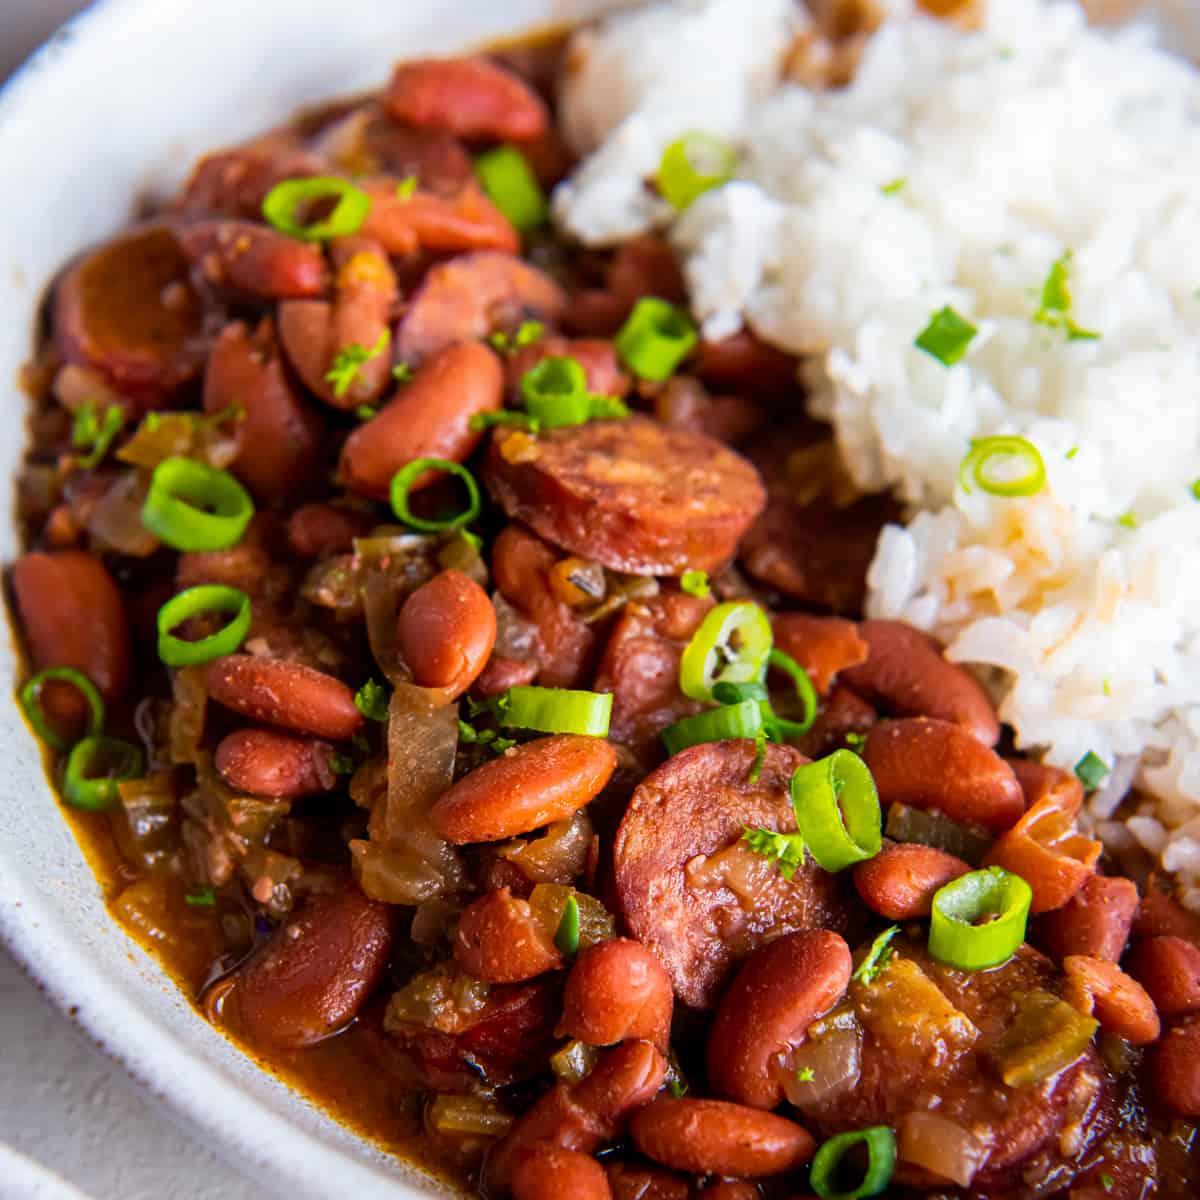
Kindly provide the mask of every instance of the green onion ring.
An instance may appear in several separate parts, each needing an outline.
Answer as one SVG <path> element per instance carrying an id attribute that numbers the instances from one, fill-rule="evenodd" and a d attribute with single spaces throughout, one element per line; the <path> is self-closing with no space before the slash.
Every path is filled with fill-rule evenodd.
<path id="1" fill-rule="evenodd" d="M 960 969 L 973 971 L 996 966 L 1008 961 L 1024 941 L 1032 897 L 1030 885 L 1018 875 L 994 866 L 971 872 L 942 887 L 933 898 L 928 946 L 931 956 L 938 961 Z M 983 917 L 995 917 L 983 924 L 974 924 Z"/>
<path id="2" fill-rule="evenodd" d="M 105 705 L 99 691 L 86 675 L 70 667 L 51 667 L 36 674 L 25 683 L 19 692 L 19 701 L 27 718 L 42 741 L 59 750 L 69 750 L 72 744 L 50 726 L 40 702 L 40 690 L 46 682 L 67 682 L 82 694 L 88 705 L 88 724 L 85 737 L 98 734 L 103 729 L 105 718 Z"/>
<path id="3" fill-rule="evenodd" d="M 775 722 L 781 735 L 785 737 L 796 737 L 807 733 L 815 721 L 818 712 L 819 702 L 816 690 L 806 670 L 789 655 L 777 648 L 772 648 L 768 657 L 769 665 L 787 674 L 791 679 L 804 706 L 804 717 L 798 722 L 775 717 Z"/>
<path id="4" fill-rule="evenodd" d="M 761 701 L 752 699 L 710 710 L 679 720 L 663 729 L 660 735 L 669 755 L 674 755 L 685 749 L 698 744 L 732 739 L 754 739 L 763 728 Z"/>
<path id="5" fill-rule="evenodd" d="M 576 359 L 566 356 L 550 356 L 540 361 L 524 373 L 520 381 L 520 390 L 527 413 L 544 428 L 583 424 L 589 419 L 591 407 L 584 368 Z"/>
<path id="6" fill-rule="evenodd" d="M 600 737 L 607 737 L 613 702 L 613 694 L 579 690 L 518 685 L 510 688 L 503 694 L 497 707 L 502 726 L 513 728 L 522 728 L 551 733 L 568 733 Z"/>
<path id="7" fill-rule="evenodd" d="M 64 798 L 71 806 L 91 810 L 103 810 L 113 806 L 119 801 L 118 781 L 137 778 L 142 769 L 143 757 L 141 749 L 122 739 L 100 736 L 89 736 L 77 743 L 68 756 L 64 779 Z M 94 777 L 88 773 L 94 768 L 96 757 L 107 757 L 111 765 L 106 774 Z"/>
<path id="8" fill-rule="evenodd" d="M 371 200 L 369 195 L 348 181 L 337 177 L 317 177 L 286 180 L 275 185 L 267 194 L 262 203 L 262 215 L 277 231 L 305 241 L 320 241 L 356 234 L 361 228 L 370 210 Z M 325 218 L 306 225 L 299 223 L 296 214 L 302 205 L 323 199 L 338 197 L 336 205 Z"/>
<path id="9" fill-rule="evenodd" d="M 616 335 L 615 344 L 621 359 L 640 378 L 661 383 L 670 377 L 698 341 L 697 329 L 685 312 L 666 301 L 656 297 L 644 297 L 637 302 L 628 318 Z"/>
<path id="10" fill-rule="evenodd" d="M 142 511 L 142 524 L 171 548 L 184 552 L 220 550 L 236 545 L 254 514 L 254 503 L 245 488 L 228 472 L 185 457 L 163 459 L 155 468 Z"/>
<path id="11" fill-rule="evenodd" d="M 567 899 L 554 938 L 555 946 L 567 957 L 574 957 L 578 950 L 580 938 L 580 917 L 578 903 L 575 895 L 571 894 Z"/>
<path id="12" fill-rule="evenodd" d="M 158 655 L 164 664 L 175 667 L 203 664 L 218 657 L 236 652 L 248 633 L 251 622 L 251 604 L 247 594 L 238 589 L 221 585 L 199 585 L 186 590 L 165 603 L 157 613 Z M 194 641 L 188 641 L 174 636 L 171 631 L 190 618 L 200 614 L 215 611 L 233 614 L 228 623 L 214 634 Z"/>
<path id="13" fill-rule="evenodd" d="M 970 451 L 963 460 L 959 474 L 959 481 L 965 492 L 970 493 L 972 479 L 984 492 L 1001 497 L 1029 497 L 1041 491 L 1046 483 L 1046 469 L 1041 453 L 1030 440 L 1017 436 L 992 436 L 972 440 Z M 1014 460 L 1021 462 L 1027 468 L 1023 475 L 1014 479 L 1005 479 L 989 472 L 989 464 L 996 465 Z"/>
<path id="14" fill-rule="evenodd" d="M 668 145 L 663 153 L 656 177 L 656 184 L 661 195 L 676 209 L 684 209 L 705 192 L 721 185 L 731 179 L 737 166 L 737 153 L 730 144 L 719 137 L 699 131 L 692 131 Z"/>
<path id="15" fill-rule="evenodd" d="M 825 1200 L 852 1200 L 879 1195 L 887 1188 L 894 1170 L 896 1158 L 896 1144 L 894 1132 L 889 1126 L 877 1126 L 839 1134 L 825 1141 L 818 1149 L 813 1159 L 810 1172 L 810 1184 L 817 1195 Z M 837 1190 L 837 1179 L 843 1159 L 850 1150 L 860 1143 L 866 1146 L 868 1154 L 868 1165 L 860 1183 L 851 1190 Z"/>
<path id="16" fill-rule="evenodd" d="M 823 759 L 798 767 L 791 777 L 790 790 L 798 829 L 810 853 L 826 871 L 836 872 L 877 855 L 882 847 L 882 818 L 877 790 L 872 776 L 863 759 L 847 750 L 839 749 Z"/>
<path id="17" fill-rule="evenodd" d="M 679 674 L 680 689 L 690 698 L 705 701 L 713 700 L 712 687 L 719 682 L 761 682 L 765 674 L 773 636 L 769 620 L 759 605 L 740 601 L 719 604 L 707 613 L 699 628 L 686 647 L 681 658 Z"/>
<path id="18" fill-rule="evenodd" d="M 416 529 L 429 532 L 462 528 L 475 519 L 481 511 L 481 494 L 476 480 L 468 469 L 453 461 L 434 457 L 427 457 L 414 460 L 403 467 L 392 479 L 390 490 L 391 507 L 397 518 Z M 441 520 L 429 520 L 414 516 L 409 507 L 409 491 L 418 478 L 429 470 L 442 470 L 462 480 L 468 494 L 468 506 L 456 516 Z"/>
<path id="19" fill-rule="evenodd" d="M 549 211 L 546 197 L 525 156 L 515 146 L 503 145 L 479 155 L 474 162 L 475 172 L 487 196 L 517 230 L 524 233 L 530 232 L 545 223 Z"/>

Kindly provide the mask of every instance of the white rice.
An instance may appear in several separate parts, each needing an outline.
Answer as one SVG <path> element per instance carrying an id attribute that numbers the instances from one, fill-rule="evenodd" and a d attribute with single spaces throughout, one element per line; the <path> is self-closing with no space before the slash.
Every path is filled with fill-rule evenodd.
<path id="1" fill-rule="evenodd" d="M 614 19 L 592 38 L 565 98 L 570 130 L 590 156 L 554 198 L 559 222 L 585 241 L 603 245 L 655 227 L 666 229 L 683 260 L 694 309 L 713 338 L 748 325 L 769 342 L 804 355 L 813 411 L 831 422 L 850 473 L 863 490 L 893 489 L 911 507 L 908 525 L 884 530 L 870 574 L 869 613 L 907 620 L 942 637 L 952 658 L 978 668 L 1022 746 L 1069 770 L 1090 750 L 1112 768 L 1109 784 L 1090 799 L 1093 818 L 1107 823 L 1131 780 L 1149 797 L 1126 831 L 1186 883 L 1185 899 L 1200 911 L 1200 505 L 1191 490 L 1200 475 L 1200 74 L 1152 45 L 1145 32 L 1089 30 L 1076 3 L 990 0 L 983 30 L 971 34 L 915 13 L 910 0 L 894 0 L 849 89 L 819 93 L 778 82 L 778 64 L 798 20 L 792 0 L 677 0 Z M 675 215 L 645 187 L 666 145 L 691 128 L 731 137 L 743 155 L 736 179 Z M 973 438 L 1012 433 L 1031 439 L 1045 458 L 1048 485 L 1033 498 L 1003 499 L 958 484 L 959 468 Z M 1070 251 L 1071 317 L 1100 338 L 1078 341 L 1032 320 L 1050 266 Z M 963 361 L 949 368 L 913 346 L 914 338 L 945 304 L 979 328 Z"/>

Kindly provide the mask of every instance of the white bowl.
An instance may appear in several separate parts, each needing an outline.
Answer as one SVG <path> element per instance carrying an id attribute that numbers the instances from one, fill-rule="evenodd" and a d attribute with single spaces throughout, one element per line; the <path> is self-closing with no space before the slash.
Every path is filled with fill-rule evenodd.
<path id="1" fill-rule="evenodd" d="M 201 153 L 260 131 L 321 98 L 382 84 L 394 59 L 425 53 L 449 53 L 522 30 L 567 23 L 612 6 L 611 0 L 175 0 L 107 0 L 63 29 L 0 94 L 0 157 L 6 179 L 0 210 L 0 377 L 7 381 L 10 417 L 0 431 L 0 479 L 12 481 L 25 443 L 24 402 L 16 386 L 17 372 L 30 353 L 41 296 L 58 267 L 77 250 L 116 231 L 130 218 L 136 197 L 169 189 Z M 18 663 L 10 632 L 0 646 L 0 807 L 0 936 L 54 1000 L 201 1138 L 270 1191 L 308 1197 L 354 1196 L 358 1200 L 447 1194 L 446 1190 L 364 1143 L 264 1072 L 200 1018 L 149 957 L 107 915 L 97 886 L 46 783 L 37 746 L 11 702 Z M 18 551 L 9 481 L 0 516 L 0 562 L 9 562 Z"/>

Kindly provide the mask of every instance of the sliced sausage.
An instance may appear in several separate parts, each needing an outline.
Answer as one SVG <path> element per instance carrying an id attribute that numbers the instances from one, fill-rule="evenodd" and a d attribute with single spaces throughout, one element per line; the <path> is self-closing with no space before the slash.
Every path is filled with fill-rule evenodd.
<path id="1" fill-rule="evenodd" d="M 401 389 L 376 416 L 358 427 L 344 443 L 337 474 L 349 489 L 377 499 L 387 498 L 393 476 L 407 463 L 426 456 L 462 462 L 471 454 L 482 435 L 469 427 L 472 415 L 498 409 L 502 403 L 503 373 L 497 357 L 483 345 L 467 344 L 446 348 L 418 371 L 411 383 Z M 426 473 L 412 485 L 420 488 L 436 480 L 436 473 Z"/>
<path id="2" fill-rule="evenodd" d="M 144 408 L 161 406 L 197 376 L 204 362 L 203 309 L 188 280 L 189 263 L 172 231 L 159 224 L 133 229 L 88 253 L 59 280 L 54 293 L 53 324 L 56 345 L 64 360 L 96 369 L 115 390 Z"/>
<path id="3" fill-rule="evenodd" d="M 250 794 L 285 799 L 291 799 L 332 790 L 337 778 L 330 765 L 332 746 L 317 739 L 302 738 L 266 729 L 246 729 L 229 734 L 218 743 L 214 753 L 214 764 L 231 788 Z"/>
<path id="4" fill-rule="evenodd" d="M 392 942 L 394 909 L 366 898 L 355 886 L 349 883 L 336 892 L 312 894 L 277 930 L 268 943 L 235 972 L 233 986 L 224 997 L 221 1010 L 253 1044 L 289 1050 L 308 1046 L 337 1032 L 354 1018 L 382 976 Z"/>
<path id="5" fill-rule="evenodd" d="M 621 914 L 632 935 L 655 952 L 670 974 L 678 998 L 694 1008 L 711 1008 L 719 988 L 733 964 L 769 939 L 798 930 L 843 927 L 844 907 L 837 902 L 835 878 L 808 860 L 787 880 L 766 857 L 755 854 L 740 840 L 747 826 L 792 833 L 796 827 L 788 786 L 792 772 L 807 760 L 787 746 L 768 745 L 758 780 L 749 780 L 757 749 L 752 741 L 732 740 L 698 745 L 677 754 L 649 775 L 635 791 L 619 828 L 614 847 L 614 879 Z"/>
<path id="6" fill-rule="evenodd" d="M 592 1045 L 610 1045 L 630 1039 L 650 1041 L 665 1055 L 670 1037 L 673 997 L 671 982 L 660 962 L 648 949 L 629 939 L 617 938 L 597 943 L 583 951 L 569 973 L 564 993 L 562 1018 L 557 1031 L 560 1035 L 577 1039 Z"/>
<path id="7" fill-rule="evenodd" d="M 713 439 L 688 431 L 667 429 L 643 416 L 552 430 L 532 439 L 520 431 L 497 431 L 483 470 L 490 491 L 510 517 L 524 522 L 549 541 L 617 571 L 677 576 L 687 569 L 714 570 L 729 562 L 743 533 L 761 510 L 766 498 L 756 472 L 746 460 Z"/>
<path id="8" fill-rule="evenodd" d="M 1069 955 L 1086 955 L 1115 962 L 1122 957 L 1139 903 L 1136 887 L 1130 879 L 1095 875 L 1064 906 L 1046 915 L 1038 926 L 1036 943 L 1058 963 Z"/>
<path id="9" fill-rule="evenodd" d="M 488 661 L 496 638 L 495 610 L 485 591 L 466 574 L 447 569 L 409 595 L 401 607 L 397 620 L 397 643 L 404 660 L 412 670 L 415 682 L 421 686 L 443 689 L 449 699 L 456 698 L 474 682 Z"/>
<path id="10" fill-rule="evenodd" d="M 480 251 L 459 256 L 431 267 L 409 305 L 397 331 L 396 358 L 414 365 L 435 353 L 457 343 L 479 340 L 498 329 L 514 329 L 526 318 L 555 324 L 565 305 L 565 296 L 560 286 L 546 274 L 512 254 L 495 251 Z"/>
<path id="11" fill-rule="evenodd" d="M 931 913 L 933 897 L 940 888 L 972 870 L 969 864 L 951 854 L 928 846 L 913 844 L 898 844 L 887 847 L 875 857 L 860 864 L 854 869 L 854 884 L 863 901 L 874 911 L 889 920 L 900 921 L 928 917 Z"/>
<path id="12" fill-rule="evenodd" d="M 227 219 L 197 222 L 184 227 L 179 234 L 181 248 L 207 283 L 262 300 L 276 300 L 319 297 L 324 291 L 326 279 L 324 260 L 319 248 L 286 235 L 258 222 Z"/>

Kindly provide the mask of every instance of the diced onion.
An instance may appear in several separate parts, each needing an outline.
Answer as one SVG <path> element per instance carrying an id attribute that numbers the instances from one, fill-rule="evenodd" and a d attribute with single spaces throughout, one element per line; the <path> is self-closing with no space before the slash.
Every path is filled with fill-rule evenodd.
<path id="1" fill-rule="evenodd" d="M 923 1168 L 939 1178 L 951 1181 L 962 1187 L 969 1187 L 975 1175 L 988 1157 L 989 1146 L 956 1122 L 929 1112 L 920 1111 L 907 1113 L 897 1124 L 897 1155 L 899 1159 Z"/>

